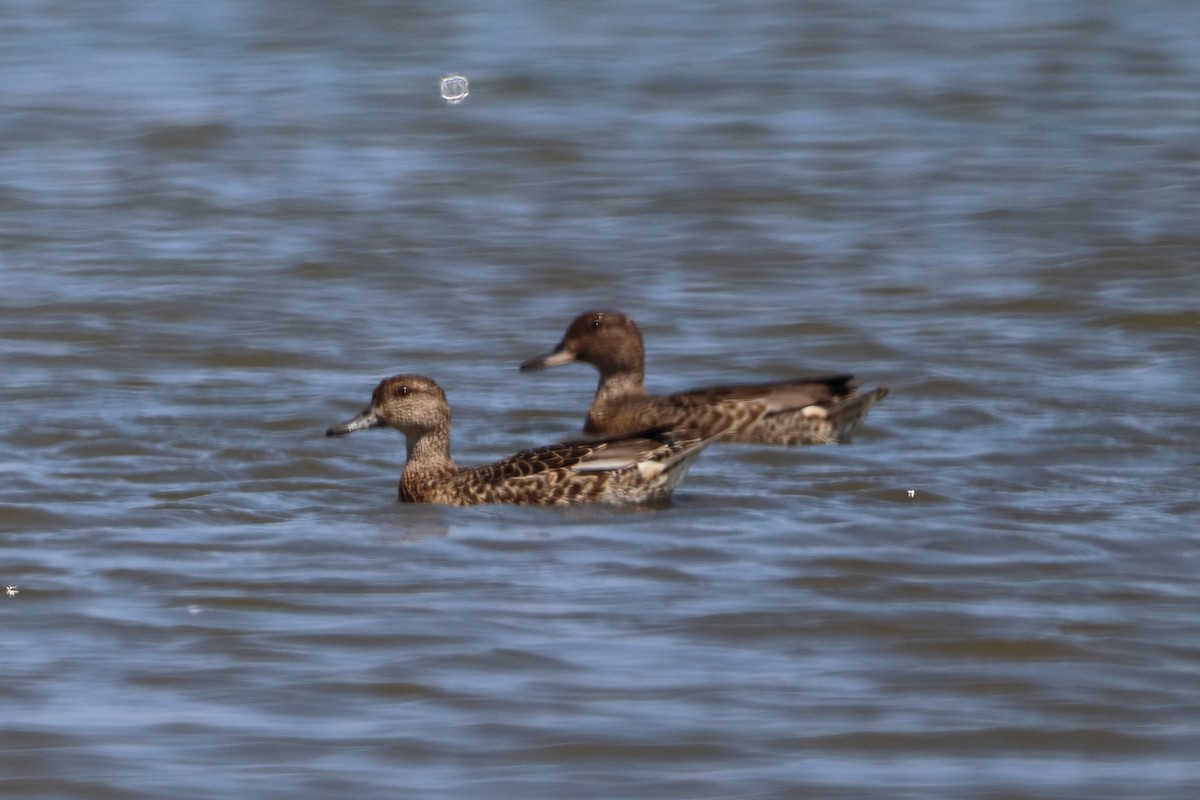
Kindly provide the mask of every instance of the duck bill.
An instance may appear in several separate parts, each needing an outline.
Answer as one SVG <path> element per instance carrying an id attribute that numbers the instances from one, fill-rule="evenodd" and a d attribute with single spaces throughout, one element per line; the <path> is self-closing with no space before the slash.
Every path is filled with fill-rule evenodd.
<path id="1" fill-rule="evenodd" d="M 339 436 L 370 428 L 386 426 L 384 422 L 372 408 L 368 408 L 352 418 L 329 428 L 326 432 L 326 436 Z"/>
<path id="2" fill-rule="evenodd" d="M 576 361 L 576 354 L 567 348 L 564 344 L 560 344 L 554 351 L 532 358 L 521 364 L 520 372 L 529 372 L 562 365 Z"/>

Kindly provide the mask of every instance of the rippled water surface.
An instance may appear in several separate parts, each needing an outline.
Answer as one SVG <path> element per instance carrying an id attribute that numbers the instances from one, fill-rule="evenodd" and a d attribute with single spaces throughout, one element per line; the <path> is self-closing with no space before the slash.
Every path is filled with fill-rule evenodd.
<path id="1" fill-rule="evenodd" d="M 1 795 L 16 798 L 929 798 L 1194 798 L 1200 790 L 1200 423 L 1196 419 L 1200 314 L 1200 10 L 1193 2 L 699 2 L 680 8 L 607 0 L 592 5 L 250 0 L 156 4 L 11 2 L 0 9 L 0 389 L 5 406 L 0 494 Z M 454 405 L 456 458 L 472 464 L 577 433 L 596 378 L 583 365 L 521 376 L 516 365 L 553 345 L 573 315 L 596 305 L 625 309 L 646 331 L 652 389 L 846 371 L 893 389 L 852 445 L 818 448 L 711 447 L 665 510 L 440 509 L 395 503 L 403 440 L 391 431 L 326 440 L 323 429 L 361 409 L 379 377 L 406 370 L 436 377 Z M 467 101 L 448 106 L 437 87 L 452 72 L 471 79 Z"/>

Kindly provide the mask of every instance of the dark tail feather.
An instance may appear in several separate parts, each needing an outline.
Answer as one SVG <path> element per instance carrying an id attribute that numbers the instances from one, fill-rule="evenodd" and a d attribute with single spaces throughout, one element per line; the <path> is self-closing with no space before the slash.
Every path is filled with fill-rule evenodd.
<path id="1" fill-rule="evenodd" d="M 830 409 L 830 417 L 833 421 L 836 434 L 836 440 L 841 443 L 848 442 L 856 431 L 862 426 L 868 413 L 872 407 L 890 393 L 890 386 L 884 385 L 868 392 L 856 395 L 849 398 Z"/>

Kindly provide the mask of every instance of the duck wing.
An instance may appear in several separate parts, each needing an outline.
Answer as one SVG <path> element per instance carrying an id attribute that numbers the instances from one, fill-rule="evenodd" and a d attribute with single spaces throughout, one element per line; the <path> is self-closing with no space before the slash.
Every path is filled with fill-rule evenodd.
<path id="1" fill-rule="evenodd" d="M 783 412 L 814 405 L 829 405 L 854 395 L 857 387 L 851 374 L 833 376 L 795 379 L 784 381 L 719 386 L 693 389 L 671 394 L 667 398 L 678 408 L 696 408 L 720 405 L 763 404 L 763 413 L 770 414 Z"/>

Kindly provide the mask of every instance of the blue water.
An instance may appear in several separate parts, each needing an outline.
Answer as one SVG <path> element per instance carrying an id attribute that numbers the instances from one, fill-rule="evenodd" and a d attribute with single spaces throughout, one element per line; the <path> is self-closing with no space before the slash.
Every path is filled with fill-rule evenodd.
<path id="1" fill-rule="evenodd" d="M 1 626 L 0 795 L 17 798 L 406 797 L 431 798 L 1193 798 L 1200 789 L 1200 581 L 1197 497 L 1200 149 L 1200 10 L 1191 3 L 704 2 L 673 10 L 607 0 L 593 5 L 231 1 L 206 3 L 8 3 L 0 13 L 0 392 L 6 409 L 0 470 Z M 851 445 L 816 448 L 710 447 L 665 510 L 440 509 L 394 502 L 404 445 L 393 431 L 326 440 L 324 428 L 363 408 L 377 379 L 397 371 L 427 373 L 445 387 L 454 411 L 454 456 L 466 465 L 577 434 L 596 379 L 584 365 L 521 376 L 518 363 L 553 346 L 574 314 L 597 305 L 622 308 L 645 330 L 652 390 L 846 371 L 894 389 Z M 454 72 L 471 79 L 465 103 L 446 104 L 438 82 Z"/>

